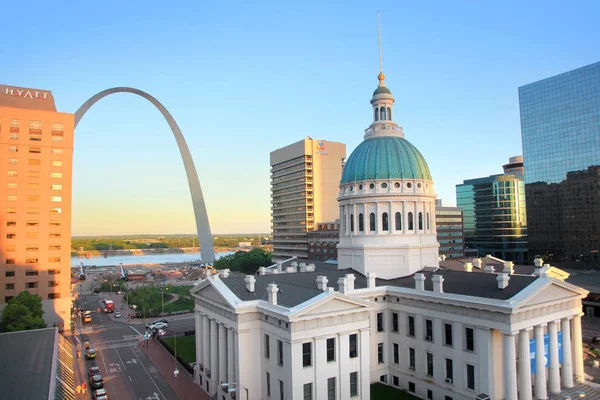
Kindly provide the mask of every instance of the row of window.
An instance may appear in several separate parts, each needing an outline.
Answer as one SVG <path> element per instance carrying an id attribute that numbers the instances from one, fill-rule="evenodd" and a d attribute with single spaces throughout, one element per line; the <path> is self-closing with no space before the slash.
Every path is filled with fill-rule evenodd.
<path id="1" fill-rule="evenodd" d="M 50 300 L 55 299 L 59 299 L 60 297 L 60 293 L 48 293 L 48 299 Z M 6 303 L 7 303 L 15 296 L 5 296 L 4 301 Z"/>
<path id="2" fill-rule="evenodd" d="M 55 155 L 60 155 L 64 154 L 64 149 L 60 148 L 51 148 L 50 150 L 50 154 Z M 29 147 L 29 148 L 28 152 L 32 154 L 41 154 L 42 148 L 38 147 Z M 15 145 L 11 145 L 10 147 L 9 145 L 9 152 L 13 152 L 15 153 L 19 152 L 19 147 Z"/>
<path id="3" fill-rule="evenodd" d="M 29 123 L 29 128 L 35 130 L 41 130 L 43 126 L 42 121 L 30 120 Z M 64 130 L 64 123 L 52 122 L 51 127 L 52 131 L 63 132 Z M 20 120 L 11 118 L 9 121 L 9 127 L 14 129 L 15 128 L 20 128 L 21 124 L 20 125 Z M 0 127 L 2 124 L 2 119 L 0 119 Z"/>
<path id="4" fill-rule="evenodd" d="M 27 189 L 35 190 L 39 190 L 40 188 L 40 183 L 28 182 L 27 185 Z M 62 184 L 51 184 L 50 186 L 49 184 L 49 189 L 53 191 L 61 191 L 62 189 Z M 10 189 L 17 189 L 18 187 L 18 183 L 14 182 L 8 182 L 7 184 L 7 188 Z"/>
<path id="5" fill-rule="evenodd" d="M 50 196 L 49 199 L 50 202 L 62 202 L 62 196 Z M 31 202 L 40 200 L 40 196 L 38 195 L 28 195 L 28 201 L 32 201 Z M 13 202 L 17 201 L 17 196 L 15 195 L 8 195 L 7 197 L 7 201 L 9 202 Z"/>
<path id="6" fill-rule="evenodd" d="M 39 258 L 26 258 L 24 263 L 30 264 L 39 262 Z M 15 258 L 8 258 L 6 259 L 5 260 L 5 264 L 9 265 L 13 265 L 17 263 Z M 61 261 L 60 257 L 50 257 L 49 259 L 48 257 L 48 262 L 59 262 Z M 29 251 L 35 251 L 39 249 L 36 247 L 27 247 L 29 248 L 25 248 Z M 32 250 L 29 249 L 31 248 Z"/>
<path id="7" fill-rule="evenodd" d="M 381 216 L 382 220 L 381 221 L 383 231 L 389 231 L 389 220 L 388 213 L 384 212 Z M 376 231 L 376 220 L 375 213 L 369 213 L 369 231 Z M 402 230 L 402 217 L 400 212 L 395 212 L 395 230 Z M 364 232 L 364 217 L 362 213 L 358 213 L 358 232 Z M 414 230 L 414 223 L 413 212 L 408 212 L 408 230 Z M 418 230 L 423 230 L 423 212 L 418 212 Z M 354 233 L 354 215 L 350 213 L 350 231 Z M 429 214 L 427 211 L 426 216 L 426 221 L 427 229 L 430 229 L 430 221 Z"/>
<path id="8" fill-rule="evenodd" d="M 337 381 L 336 377 L 331 377 L 327 379 L 327 400 L 336 400 Z M 352 372 L 349 376 L 350 397 L 358 396 L 358 372 Z M 303 400 L 312 400 L 316 398 L 313 394 L 313 382 L 303 384 Z M 265 372 L 266 384 L 266 394 L 270 397 L 272 393 L 271 380 L 271 376 L 269 372 Z M 284 400 L 284 385 L 283 381 L 279 380 L 279 399 Z"/>
<path id="9" fill-rule="evenodd" d="M 468 327 L 464 327 L 464 350 L 466 351 L 475 352 L 475 333 L 474 328 Z M 453 328 L 453 323 L 443 323 L 443 345 L 445 346 L 454 347 Z M 433 319 L 424 319 L 424 341 L 434 342 L 434 334 Z M 415 337 L 415 316 L 411 315 L 407 315 L 407 336 L 411 337 Z M 377 332 L 384 332 L 384 313 L 380 311 L 377 315 Z M 399 333 L 399 314 L 394 312 L 392 314 L 392 332 Z"/>
<path id="10" fill-rule="evenodd" d="M 36 245 L 27 245 L 25 248 L 26 251 L 38 251 L 39 249 L 40 248 Z M 15 252 L 16 250 L 16 246 L 14 245 L 9 245 L 5 246 L 5 251 L 8 252 Z M 48 248 L 51 251 L 59 250 L 61 249 L 61 245 L 49 245 Z"/>
<path id="11" fill-rule="evenodd" d="M 48 275 L 56 275 L 60 274 L 60 270 L 58 269 L 48 269 L 47 271 Z M 29 271 L 25 271 L 25 276 L 37 276 L 39 275 L 39 271 L 35 271 L 27 270 Z M 10 271 L 5 271 L 5 277 L 15 277 L 16 271 L 12 270 Z"/>
<path id="12" fill-rule="evenodd" d="M 40 208 L 31 207 L 27 207 L 27 214 L 40 214 Z M 62 214 L 62 208 L 58 208 L 54 207 L 56 208 L 50 208 L 49 210 L 49 214 Z M 7 214 L 16 214 L 17 212 L 17 208 L 13 207 L 9 207 L 5 210 Z M 59 222 L 55 222 L 54 226 L 59 226 L 60 224 Z M 52 221 L 49 225 L 53 225 Z"/>
<path id="13" fill-rule="evenodd" d="M 351 185 L 344 188 L 345 192 L 352 192 L 354 191 L 354 187 L 355 186 Z M 388 184 L 387 182 L 383 182 L 382 184 L 381 182 L 381 188 L 386 189 L 388 188 Z M 376 188 L 374 183 L 369 183 L 368 188 L 372 190 Z M 362 184 L 358 184 L 358 190 L 360 191 L 367 187 Z M 395 181 L 394 186 L 397 189 L 401 187 L 401 183 Z M 407 188 L 412 188 L 412 182 L 407 182 L 406 185 Z M 421 182 L 417 183 L 417 189 L 421 189 L 423 186 Z M 425 184 L 425 189 L 427 189 L 429 185 Z"/>
<path id="14" fill-rule="evenodd" d="M 64 137 L 62 131 L 60 134 L 53 132 L 52 131 L 51 139 L 53 143 L 60 143 L 64 142 Z M 39 133 L 32 133 L 30 132 L 29 136 L 29 140 L 31 141 L 40 142 L 42 141 L 42 137 L 41 132 Z M 19 140 L 20 136 L 18 132 L 12 132 L 10 133 L 9 134 L 9 139 L 12 140 Z"/>
<path id="15" fill-rule="evenodd" d="M 34 232 L 31 232 L 26 234 L 27 239 L 28 238 L 37 238 L 39 237 L 38 233 Z M 60 238 L 62 234 L 58 233 L 51 233 L 47 236 L 50 238 Z M 7 239 L 15 239 L 17 235 L 16 233 L 7 233 L 6 236 Z M 29 236 L 27 236 L 27 235 L 31 235 Z"/>
<path id="16" fill-rule="evenodd" d="M 38 282 L 27 282 L 26 284 L 26 288 L 38 288 Z M 15 284 L 13 283 L 6 283 L 5 286 L 5 290 L 14 290 L 15 288 Z M 58 287 L 60 282 L 56 281 L 48 281 L 48 287 Z"/>
<path id="17" fill-rule="evenodd" d="M 31 227 L 36 226 L 40 226 L 40 222 L 38 221 L 32 220 L 26 222 L 26 226 Z M 7 227 L 13 227 L 17 226 L 17 222 L 15 221 L 7 221 L 6 224 Z M 50 221 L 48 226 L 61 226 L 61 222 L 59 221 Z"/>
<path id="18" fill-rule="evenodd" d="M 307 342 L 302 344 L 302 364 L 304 368 L 312 367 L 313 363 L 313 349 L 312 342 Z M 336 362 L 336 338 L 328 338 L 326 341 L 326 352 L 327 362 Z M 358 334 L 349 334 L 349 357 L 354 358 L 358 357 Z M 284 362 L 283 355 L 283 343 L 281 340 L 277 340 L 277 359 L 278 365 L 283 366 Z M 270 335 L 266 334 L 264 336 L 264 357 L 269 360 L 271 355 L 270 342 Z"/>
<path id="19" fill-rule="evenodd" d="M 50 178 L 55 179 L 61 179 L 64 175 L 60 172 L 52 172 L 50 173 L 49 174 Z M 28 171 L 28 177 L 33 178 L 39 178 L 40 176 L 40 171 Z M 17 177 L 18 175 L 18 171 L 14 170 L 8 170 L 7 173 L 9 177 Z"/>
<path id="20" fill-rule="evenodd" d="M 390 107 L 387 107 L 383 106 L 381 107 L 375 107 L 374 110 L 374 120 L 377 121 L 381 120 L 382 121 L 388 120 L 391 121 L 392 119 L 392 112 Z"/>
<path id="21" fill-rule="evenodd" d="M 27 161 L 28 165 L 33 166 L 40 166 L 42 160 L 40 159 L 28 159 Z M 63 161 L 59 160 L 52 160 L 51 162 L 51 166 L 56 167 L 62 167 L 63 165 Z M 19 159 L 15 158 L 9 158 L 7 162 L 11 165 L 18 165 L 19 161 Z M 30 153 L 32 152 L 30 147 Z"/>

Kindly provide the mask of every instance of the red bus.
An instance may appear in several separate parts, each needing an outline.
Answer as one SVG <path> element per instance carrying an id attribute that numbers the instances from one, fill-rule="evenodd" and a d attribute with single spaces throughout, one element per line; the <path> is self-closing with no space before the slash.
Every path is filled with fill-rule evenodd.
<path id="1" fill-rule="evenodd" d="M 114 312 L 114 302 L 111 300 L 104 300 L 103 302 L 105 307 L 104 311 L 107 313 L 111 313 Z"/>

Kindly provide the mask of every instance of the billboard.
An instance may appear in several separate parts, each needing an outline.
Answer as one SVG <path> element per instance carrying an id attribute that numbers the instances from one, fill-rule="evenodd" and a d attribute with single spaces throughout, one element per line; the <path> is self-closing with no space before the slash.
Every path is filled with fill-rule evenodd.
<path id="1" fill-rule="evenodd" d="M 534 374 L 536 373 L 536 338 L 530 340 L 530 353 L 531 373 Z M 544 334 L 544 363 L 545 367 L 549 367 L 549 334 Z M 558 331 L 558 342 L 559 364 L 563 363 L 562 342 L 562 331 Z"/>

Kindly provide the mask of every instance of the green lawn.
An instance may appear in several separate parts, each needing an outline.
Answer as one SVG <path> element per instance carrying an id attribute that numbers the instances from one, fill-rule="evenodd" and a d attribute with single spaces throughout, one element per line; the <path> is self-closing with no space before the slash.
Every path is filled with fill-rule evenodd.
<path id="1" fill-rule="evenodd" d="M 194 286 L 173 286 L 168 290 L 172 293 L 174 293 L 180 295 L 191 296 L 190 291 Z"/>
<path id="2" fill-rule="evenodd" d="M 195 348 L 195 336 L 178 336 L 177 339 L 177 355 L 187 363 L 191 363 L 196 361 Z M 171 337 L 163 339 L 163 341 L 166 345 L 172 349 L 175 347 L 174 342 L 174 338 Z"/>
<path id="3" fill-rule="evenodd" d="M 371 400 L 420 400 L 420 398 L 412 395 L 407 392 L 396 389 L 396 388 L 379 383 L 371 384 L 370 390 Z"/>

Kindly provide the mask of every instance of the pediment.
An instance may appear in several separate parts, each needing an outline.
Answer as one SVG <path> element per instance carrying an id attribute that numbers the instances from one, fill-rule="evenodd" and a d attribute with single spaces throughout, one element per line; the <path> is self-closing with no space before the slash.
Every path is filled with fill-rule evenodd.
<path id="1" fill-rule="evenodd" d="M 211 285 L 209 284 L 195 290 L 194 289 L 194 294 L 196 298 L 202 301 L 203 298 L 208 300 L 211 302 L 228 307 L 232 307 L 230 305 L 223 295 L 216 289 Z"/>
<path id="2" fill-rule="evenodd" d="M 314 304 L 307 305 L 301 308 L 297 313 L 293 313 L 293 318 L 302 317 L 322 317 L 326 315 L 331 315 L 342 314 L 349 311 L 355 311 L 361 309 L 367 309 L 371 307 L 369 303 L 363 300 L 352 298 L 335 293 Z"/>
<path id="3" fill-rule="evenodd" d="M 571 298 L 573 299 L 584 296 L 587 294 L 585 290 L 578 287 L 562 281 L 552 279 L 546 284 L 529 294 L 518 306 L 518 308 L 536 306 L 540 306 Z"/>

